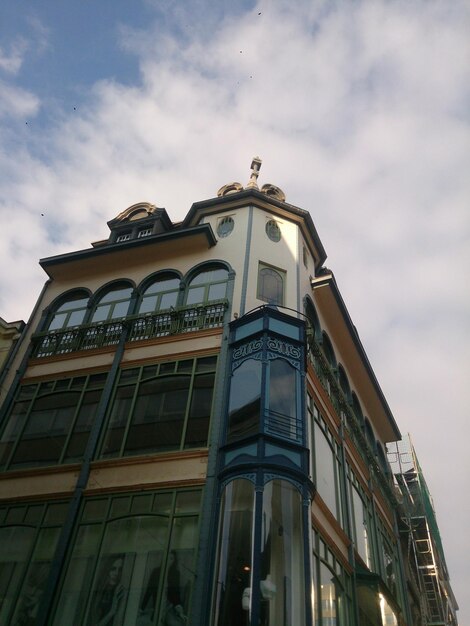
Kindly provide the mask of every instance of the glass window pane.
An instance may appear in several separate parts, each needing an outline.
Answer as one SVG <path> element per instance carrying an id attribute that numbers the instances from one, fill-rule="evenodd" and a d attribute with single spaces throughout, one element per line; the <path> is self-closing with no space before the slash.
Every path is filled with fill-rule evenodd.
<path id="1" fill-rule="evenodd" d="M 129 288 L 124 288 L 110 291 L 105 294 L 101 299 L 100 297 L 100 303 L 113 302 L 130 298 L 132 292 L 132 288 L 128 287 Z"/>
<path id="2" fill-rule="evenodd" d="M 156 294 L 175 289 L 176 291 L 179 287 L 179 283 L 180 283 L 179 279 L 175 278 L 171 279 L 157 281 L 151 284 L 144 292 L 146 295 L 151 294 Z"/>
<path id="3" fill-rule="evenodd" d="M 34 624 L 39 608 L 43 593 L 46 587 L 48 577 L 51 563 L 60 531 L 59 527 L 52 529 L 41 529 L 39 536 L 33 555 L 23 582 L 12 623 L 15 624 Z"/>
<path id="4" fill-rule="evenodd" d="M 273 359 L 270 364 L 269 410 L 273 411 L 292 418 L 296 417 L 296 369 L 284 359 Z"/>
<path id="5" fill-rule="evenodd" d="M 253 359 L 248 359 L 234 371 L 231 382 L 229 406 L 229 413 L 228 442 L 235 441 L 241 438 L 257 433 L 259 430 L 260 408 L 261 388 L 261 362 Z"/>
<path id="6" fill-rule="evenodd" d="M 93 314 L 91 321 L 94 322 L 103 321 L 107 319 L 112 305 L 108 305 L 104 304 L 104 305 L 97 306 L 96 309 Z"/>
<path id="7" fill-rule="evenodd" d="M 54 330 L 62 328 L 67 317 L 67 315 L 64 311 L 64 313 L 56 313 L 52 319 L 51 323 L 49 325 L 49 330 Z"/>
<path id="8" fill-rule="evenodd" d="M 238 626 L 249 623 L 248 614 L 250 603 L 252 582 L 251 575 L 252 567 L 254 500 L 254 484 L 242 478 L 229 483 L 224 491 L 220 511 L 220 522 L 221 526 L 219 544 L 219 559 L 217 571 L 215 605 L 214 609 L 215 617 L 214 623 L 218 626 Z"/>
<path id="9" fill-rule="evenodd" d="M 167 293 L 162 295 L 161 297 L 159 309 L 164 310 L 162 309 L 167 309 L 171 307 L 176 307 L 177 303 L 178 294 L 177 292 L 173 292 L 171 293 Z"/>
<path id="10" fill-rule="evenodd" d="M 271 268 L 260 268 L 258 280 L 258 298 L 272 304 L 283 305 L 283 277 L 281 273 Z"/>
<path id="11" fill-rule="evenodd" d="M 82 298 L 73 299 L 65 302 L 57 309 L 57 312 L 62 311 L 69 311 L 75 309 L 86 308 L 88 301 L 88 297 L 84 297 Z"/>
<path id="12" fill-rule="evenodd" d="M 140 387 L 139 394 L 134 409 L 132 423 L 129 429 L 124 453 L 149 452 L 160 450 L 178 449 L 180 447 L 190 383 L 190 377 L 184 376 L 176 376 L 157 379 L 144 383 Z"/>
<path id="13" fill-rule="evenodd" d="M 206 446 L 210 419 L 214 381 L 214 374 L 203 375 L 197 376 L 194 381 L 189 418 L 186 433 L 185 444 L 185 448 Z"/>
<path id="14" fill-rule="evenodd" d="M 263 497 L 263 514 L 260 575 L 261 623 L 271 626 L 276 626 L 281 623 L 294 624 L 305 624 L 305 582 L 303 564 L 303 550 L 304 546 L 302 526 L 302 502 L 301 495 L 296 488 L 287 481 L 273 480 L 266 485 Z M 282 614 L 283 621 L 278 620 Z"/>
<path id="15" fill-rule="evenodd" d="M 86 311 L 85 309 L 81 309 L 83 310 L 73 311 L 70 315 L 67 323 L 67 327 L 76 326 L 76 325 L 80 325 L 83 321 Z"/>
<path id="16" fill-rule="evenodd" d="M 112 456 L 120 451 L 127 421 L 130 415 L 133 398 L 135 390 L 135 386 L 126 386 L 118 389 L 113 402 L 111 414 L 102 451 L 102 456 Z"/>
<path id="17" fill-rule="evenodd" d="M 210 301 L 215 300 L 224 299 L 226 295 L 226 290 L 227 286 L 226 283 L 215 284 L 210 286 L 209 289 L 208 300 Z"/>
<path id="18" fill-rule="evenodd" d="M 40 465 L 57 463 L 61 456 L 67 435 L 70 429 L 80 397 L 79 392 L 66 392 L 38 398 L 35 402 L 20 441 L 12 458 L 11 467 L 17 467 L 29 465 Z"/>
<path id="19" fill-rule="evenodd" d="M 96 412 L 101 395 L 101 390 L 96 390 L 85 393 L 78 415 L 76 419 L 72 434 L 69 440 L 65 456 L 64 461 L 80 460 L 82 458 L 88 439 L 89 434 Z"/>
<path id="20" fill-rule="evenodd" d="M 0 528 L 0 546 L 2 546 L 0 553 L 0 597 L 2 601 L 0 603 L 0 624 L 9 624 L 8 616 L 15 606 L 16 596 L 17 591 L 24 578 L 25 568 L 29 559 L 35 535 L 35 529 L 24 527 L 14 527 Z"/>
<path id="21" fill-rule="evenodd" d="M 16 402 L 13 408 L 6 426 L 2 434 L 0 441 L 0 467 L 5 466 L 11 453 L 18 436 L 21 431 L 26 420 L 27 412 L 30 405 L 29 400 L 24 402 Z"/>
<path id="22" fill-rule="evenodd" d="M 336 492 L 335 469 L 334 458 L 332 450 L 322 430 L 321 430 L 315 422 L 314 434 L 315 438 L 315 455 L 316 477 L 316 485 L 318 492 L 325 503 L 336 518 L 338 518 L 336 499 Z"/>
<path id="23" fill-rule="evenodd" d="M 129 306 L 129 302 L 127 301 L 123 301 L 125 302 L 120 302 L 115 304 L 113 309 L 112 312 L 112 319 L 120 318 L 122 317 L 126 317 Z"/>
<path id="24" fill-rule="evenodd" d="M 188 290 L 186 302 L 188 305 L 200 303 L 204 302 L 204 295 L 205 287 L 190 287 Z"/>
<path id="25" fill-rule="evenodd" d="M 143 313 L 155 311 L 156 307 L 158 296 L 154 295 L 150 295 L 143 298 L 141 303 L 139 307 L 139 313 Z"/>
<path id="26" fill-rule="evenodd" d="M 335 581 L 335 576 L 324 563 L 320 563 L 320 580 L 321 602 L 322 624 L 337 624 L 338 615 L 337 604 L 337 597 Z"/>
<path id="27" fill-rule="evenodd" d="M 199 285 L 227 279 L 228 275 L 228 270 L 220 268 L 218 269 L 214 269 L 203 272 L 200 273 L 191 280 L 191 285 Z"/>
<path id="28" fill-rule="evenodd" d="M 161 603 L 160 614 L 161 623 L 167 625 L 186 624 L 194 579 L 194 571 L 195 549 L 197 545 L 197 517 L 186 517 L 184 518 L 175 518 L 173 522 L 170 551 L 168 555 L 166 566 L 166 574 Z"/>

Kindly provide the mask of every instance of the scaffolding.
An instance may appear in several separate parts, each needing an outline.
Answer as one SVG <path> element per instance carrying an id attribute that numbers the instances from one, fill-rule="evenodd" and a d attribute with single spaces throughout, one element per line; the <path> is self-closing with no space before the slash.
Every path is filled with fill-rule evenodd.
<path id="1" fill-rule="evenodd" d="M 418 461 L 410 438 L 406 441 L 396 442 L 388 446 L 388 457 L 393 473 L 399 506 L 398 510 L 400 534 L 404 556 L 409 596 L 415 599 L 416 609 L 413 616 L 413 626 L 457 626 L 456 613 L 458 606 L 451 588 L 441 539 L 431 496 Z"/>

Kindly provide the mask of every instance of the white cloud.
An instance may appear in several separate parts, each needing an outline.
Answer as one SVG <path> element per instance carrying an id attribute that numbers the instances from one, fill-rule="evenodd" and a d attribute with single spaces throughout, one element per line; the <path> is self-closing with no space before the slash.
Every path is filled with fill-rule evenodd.
<path id="1" fill-rule="evenodd" d="M 140 58 L 140 85 L 131 87 L 110 80 L 96 83 L 86 105 L 51 129 L 18 135 L 17 145 L 0 145 L 0 210 L 5 228 L 1 231 L 0 266 L 16 268 L 1 278 L 0 313 L 7 320 L 27 317 L 42 283 L 37 258 L 84 247 L 107 234 L 105 222 L 133 203 L 144 199 L 166 207 L 175 221 L 184 217 L 192 202 L 213 196 L 221 185 L 234 180 L 248 181 L 250 157 L 259 153 L 264 160 L 260 180 L 283 187 L 288 201 L 310 210 L 347 304 L 402 431 L 411 430 L 435 501 L 457 598 L 463 599 L 470 582 L 467 566 L 462 567 L 459 539 L 469 525 L 468 512 L 448 496 L 449 483 L 462 494 L 467 491 L 465 474 L 456 472 L 452 459 L 466 459 L 468 389 L 468 287 L 470 218 L 468 53 L 469 5 L 464 1 L 385 1 L 370 3 L 297 2 L 293 12 L 291 2 L 260 3 L 252 11 L 212 23 L 210 32 L 197 13 L 179 15 L 185 41 L 176 40 L 158 23 L 141 32 L 122 30 L 123 46 Z M 3 112 L 25 117 L 39 111 L 36 96 L 7 83 Z M 38 144 L 48 161 L 36 157 Z M 174 26 L 174 15 L 165 16 Z"/>

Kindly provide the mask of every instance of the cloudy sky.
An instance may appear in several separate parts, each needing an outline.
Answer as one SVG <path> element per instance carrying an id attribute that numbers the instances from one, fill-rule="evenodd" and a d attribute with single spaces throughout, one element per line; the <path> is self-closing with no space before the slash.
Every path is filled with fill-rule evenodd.
<path id="1" fill-rule="evenodd" d="M 433 496 L 462 624 L 470 622 L 468 606 L 470 537 L 468 426 L 469 365 L 470 173 L 470 2 L 466 0 L 344 0 L 340 2 L 315 0 L 194 0 L 189 2 L 165 0 L 21 0 L 1 3 L 0 16 L 0 314 L 5 320 L 27 319 L 45 278 L 37 259 L 90 246 L 90 242 L 107 236 L 106 221 L 141 199 L 166 207 L 174 222 L 184 217 L 192 202 L 215 196 L 219 186 L 235 180 L 247 183 L 251 158 L 258 154 L 264 159 L 259 183 L 273 182 L 284 190 L 288 201 L 310 211 L 328 254 L 328 260 L 402 433 L 410 431 Z"/>

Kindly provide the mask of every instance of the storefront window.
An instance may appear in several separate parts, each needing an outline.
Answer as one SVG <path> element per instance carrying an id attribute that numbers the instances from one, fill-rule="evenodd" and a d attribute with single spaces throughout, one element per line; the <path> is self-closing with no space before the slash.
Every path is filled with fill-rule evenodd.
<path id="1" fill-rule="evenodd" d="M 303 539 L 301 509 L 301 496 L 298 490 L 288 482 L 283 480 L 273 480 L 266 484 L 263 497 L 262 529 L 260 575 L 260 623 L 267 626 L 301 625 L 305 623 L 305 586 L 303 562 Z"/>
<path id="2" fill-rule="evenodd" d="M 82 523 L 78 532 L 54 617 L 54 626 L 66 624 L 86 624 L 90 626 L 149 626 L 153 624 L 187 624 L 193 582 L 198 522 L 199 497 L 183 497 L 201 492 L 189 492 L 116 497 L 111 502 L 110 515 L 127 512 L 127 516 L 116 519 L 103 520 L 100 514 L 105 513 L 107 507 L 89 507 L 94 501 L 87 502 L 83 510 L 82 522 L 91 520 L 95 511 L 97 515 L 96 523 Z"/>
<path id="3" fill-rule="evenodd" d="M 221 526 L 219 541 L 219 561 L 215 592 L 215 617 L 213 623 L 219 626 L 244 626 L 249 624 L 249 617 L 251 613 L 252 565 L 253 552 L 252 541 L 254 514 L 254 485 L 246 479 L 240 479 L 230 482 L 224 490 L 220 514 Z"/>

